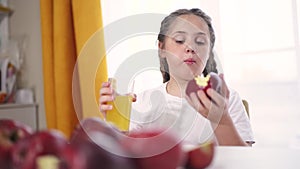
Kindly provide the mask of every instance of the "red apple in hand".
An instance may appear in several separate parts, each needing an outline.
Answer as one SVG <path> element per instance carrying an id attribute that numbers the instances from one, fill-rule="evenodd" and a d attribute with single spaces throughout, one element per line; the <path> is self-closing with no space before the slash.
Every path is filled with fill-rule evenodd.
<path id="1" fill-rule="evenodd" d="M 172 132 L 166 131 L 162 129 L 144 129 L 129 133 L 128 136 L 123 139 L 123 146 L 134 156 L 132 156 L 136 161 L 139 169 L 175 169 L 181 165 L 183 160 L 184 155 L 181 146 L 180 142 Z"/>
<path id="2" fill-rule="evenodd" d="M 83 152 L 87 159 L 87 165 L 88 163 L 87 169 L 105 168 L 106 169 L 136 169 L 135 163 L 132 159 L 128 158 L 129 154 L 125 151 L 121 145 L 120 139 L 123 134 L 114 127 L 108 124 L 99 118 L 91 117 L 93 118 L 87 118 L 80 122 L 80 125 L 78 125 L 72 134 L 70 142 L 73 145 L 77 147 Z"/>
<path id="3" fill-rule="evenodd" d="M 47 130 L 41 131 L 35 133 L 29 137 L 25 138 L 16 143 L 12 150 L 12 164 L 14 168 L 19 169 L 38 169 L 51 168 L 49 167 L 60 169 L 85 169 L 85 158 L 83 154 L 81 154 L 79 150 L 75 147 L 69 144 L 67 140 L 61 132 L 57 130 Z"/>
<path id="4" fill-rule="evenodd" d="M 10 153 L 11 149 L 14 145 L 18 141 L 32 134 L 33 132 L 32 128 L 18 121 L 17 121 L 10 119 L 0 119 L 0 163 L 1 169 L 4 169 L 9 168 L 11 162 L 10 159 Z"/>
<path id="5" fill-rule="evenodd" d="M 186 90 L 186 94 L 189 96 L 190 94 L 194 92 L 195 93 L 199 90 L 203 90 L 206 94 L 207 89 L 211 88 L 215 90 L 219 93 L 221 93 L 222 81 L 221 79 L 216 73 L 212 72 L 205 77 L 202 77 L 198 76 L 188 82 Z"/>
<path id="6" fill-rule="evenodd" d="M 215 146 L 213 142 L 212 141 L 208 141 L 208 142 L 202 144 L 198 146 L 192 146 L 192 148 L 189 147 L 187 151 L 186 149 L 186 158 L 185 167 L 188 169 L 201 169 L 205 168 L 210 165 L 210 164 L 212 161 L 214 156 L 214 152 Z"/>

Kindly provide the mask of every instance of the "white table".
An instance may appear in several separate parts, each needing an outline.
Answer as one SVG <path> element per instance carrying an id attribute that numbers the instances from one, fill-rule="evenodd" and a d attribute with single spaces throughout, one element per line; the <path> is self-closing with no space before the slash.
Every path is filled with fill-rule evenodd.
<path id="1" fill-rule="evenodd" d="M 244 147 L 224 147 L 220 146 L 216 148 L 215 155 L 213 160 L 211 164 L 207 169 L 300 169 L 300 149 L 284 148 L 266 148 Z"/>

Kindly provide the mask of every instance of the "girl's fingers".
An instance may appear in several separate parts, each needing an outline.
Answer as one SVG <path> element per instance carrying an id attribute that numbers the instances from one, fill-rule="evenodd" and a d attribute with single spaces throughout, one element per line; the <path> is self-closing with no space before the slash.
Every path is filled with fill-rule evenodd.
<path id="1" fill-rule="evenodd" d="M 209 109 L 211 106 L 212 102 L 207 96 L 204 91 L 198 91 L 197 94 L 200 100 L 206 109 Z"/>
<path id="2" fill-rule="evenodd" d="M 101 112 L 105 115 L 107 111 L 112 110 L 113 106 L 108 104 L 103 104 L 99 106 L 99 108 L 100 112 Z"/>
<path id="3" fill-rule="evenodd" d="M 107 86 L 104 84 L 101 88 L 99 92 L 100 96 L 105 95 L 112 95 L 113 94 L 113 90 L 109 87 L 111 86 Z M 104 83 L 106 83 L 105 81 Z"/>
<path id="4" fill-rule="evenodd" d="M 190 101 L 192 105 L 196 111 L 203 115 L 205 117 L 207 117 L 207 112 L 205 106 L 203 106 L 203 105 L 196 94 L 197 93 L 191 93 L 190 96 Z"/>
<path id="5" fill-rule="evenodd" d="M 110 88 L 101 88 L 100 91 L 100 97 L 102 97 L 108 95 L 113 95 L 113 90 L 112 92 Z"/>
<path id="6" fill-rule="evenodd" d="M 110 83 L 108 82 L 104 82 L 103 81 L 102 86 L 99 92 L 100 96 L 98 102 L 99 100 L 99 108 L 100 112 L 104 113 L 104 117 L 106 112 L 107 111 L 112 109 L 112 105 L 108 104 L 108 102 L 110 102 L 114 100 L 113 92 L 111 88 L 110 87 Z"/>
<path id="7" fill-rule="evenodd" d="M 109 110 L 112 110 L 113 106 L 109 104 L 105 104 L 107 105 L 100 105 L 100 110 L 101 112 L 105 112 Z"/>
<path id="8" fill-rule="evenodd" d="M 103 82 L 102 85 L 102 87 L 110 87 L 110 82 Z"/>
<path id="9" fill-rule="evenodd" d="M 107 102 L 110 102 L 114 100 L 114 99 L 113 95 L 103 95 L 105 96 L 101 96 L 99 99 L 99 103 L 100 105 L 105 104 L 107 104 Z"/>
<path id="10" fill-rule="evenodd" d="M 207 89 L 207 95 L 204 91 L 200 90 L 196 93 L 191 93 L 189 97 L 187 96 L 186 95 L 186 99 L 191 106 L 204 117 L 213 122 L 218 123 L 220 122 L 224 114 L 227 110 L 227 99 L 225 98 L 216 91 L 212 89 Z"/>
<path id="11" fill-rule="evenodd" d="M 207 95 L 211 98 L 210 103 L 213 101 L 217 106 L 220 106 L 224 104 L 224 97 L 221 95 L 216 91 L 212 89 L 208 89 L 207 91 Z M 208 100 L 206 103 L 208 104 Z"/>
<path id="12" fill-rule="evenodd" d="M 133 93 L 128 93 L 130 94 L 126 94 L 132 97 L 132 102 L 135 102 L 137 99 L 137 95 Z"/>
<path id="13" fill-rule="evenodd" d="M 211 97 L 212 101 L 211 102 L 211 106 L 209 112 L 210 112 L 208 118 L 217 123 L 220 121 L 225 112 L 227 112 L 227 99 L 225 98 L 217 92 L 216 91 L 212 89 L 208 89 L 207 92 L 208 96 Z"/>

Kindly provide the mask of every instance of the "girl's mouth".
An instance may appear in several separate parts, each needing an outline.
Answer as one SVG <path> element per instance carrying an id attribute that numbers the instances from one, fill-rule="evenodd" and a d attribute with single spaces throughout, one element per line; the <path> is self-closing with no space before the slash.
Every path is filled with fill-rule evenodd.
<path id="1" fill-rule="evenodd" d="M 185 59 L 184 62 L 189 65 L 194 64 L 197 62 L 193 59 L 191 58 L 187 58 L 189 59 Z"/>

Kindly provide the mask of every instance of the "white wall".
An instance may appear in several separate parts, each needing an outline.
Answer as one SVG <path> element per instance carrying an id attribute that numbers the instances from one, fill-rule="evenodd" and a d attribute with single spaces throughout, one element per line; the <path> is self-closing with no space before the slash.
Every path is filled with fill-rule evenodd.
<path id="1" fill-rule="evenodd" d="M 17 38 L 25 36 L 26 42 L 25 55 L 23 69 L 24 71 L 21 77 L 20 82 L 21 87 L 33 89 L 35 95 L 35 99 L 38 104 L 39 108 L 39 123 L 41 129 L 46 128 L 45 112 L 44 107 L 44 96 L 43 79 L 42 56 L 41 34 L 40 17 L 40 0 L 9 0 L 9 7 L 15 11 L 9 20 L 9 30 L 11 36 Z"/>

